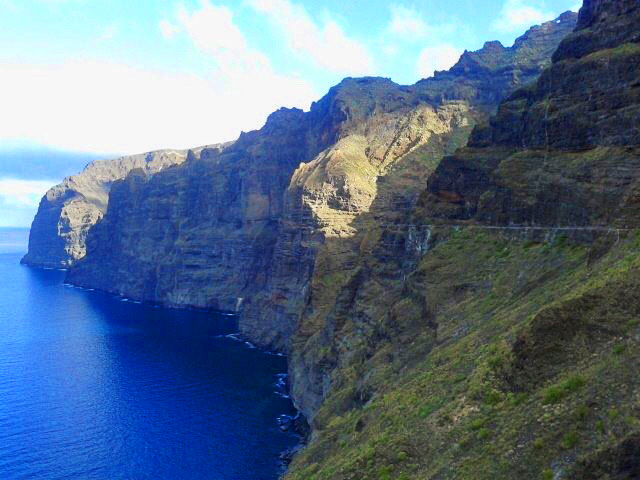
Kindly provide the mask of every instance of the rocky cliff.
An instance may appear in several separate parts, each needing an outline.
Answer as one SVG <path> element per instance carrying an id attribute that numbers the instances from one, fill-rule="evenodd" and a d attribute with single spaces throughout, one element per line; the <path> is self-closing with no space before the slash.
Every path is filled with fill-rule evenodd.
<path id="1" fill-rule="evenodd" d="M 638 141 L 640 4 L 636 1 L 585 1 L 576 31 L 564 39 L 538 81 L 513 93 L 501 104 L 495 117 L 476 126 L 467 147 L 443 159 L 429 178 L 415 208 L 392 223 L 380 224 L 361 237 L 354 265 L 314 271 L 315 288 L 294 337 L 291 363 L 298 395 L 313 405 L 314 434 L 308 446 L 295 460 L 287 479 L 419 478 L 493 479 L 498 478 L 548 479 L 639 478 L 640 386 L 635 369 L 640 352 L 638 291 L 640 287 L 638 211 Z M 344 271 L 337 284 L 331 276 Z"/>
<path id="2" fill-rule="evenodd" d="M 486 42 L 481 50 L 474 52 L 465 51 L 455 66 L 448 71 L 436 72 L 435 76 L 418 82 L 420 88 L 432 102 L 441 102 L 451 100 L 462 100 L 471 101 L 479 108 L 483 109 L 488 113 L 493 113 L 496 106 L 504 97 L 506 92 L 511 92 L 514 88 L 526 85 L 537 79 L 542 69 L 549 65 L 551 57 L 561 41 L 576 24 L 576 13 L 566 12 L 553 21 L 531 28 L 510 47 L 505 47 L 498 41 Z"/>
<path id="3" fill-rule="evenodd" d="M 575 30 L 576 15 L 569 14 L 529 31 L 510 48 L 491 42 L 478 52 L 467 52 L 451 70 L 406 87 L 380 78 L 346 79 L 306 112 L 284 109 L 271 115 L 262 130 L 243 134 L 232 147 L 190 156 L 183 165 L 150 176 L 137 169 L 112 186 L 107 214 L 88 234 L 88 255 L 67 274 L 71 282 L 153 302 L 238 311 L 242 332 L 259 343 L 288 351 L 292 396 L 313 426 L 309 444 L 294 460 L 287 479 L 422 478 L 636 478 L 640 473 L 637 461 L 640 387 L 635 368 L 640 357 L 638 296 L 640 264 L 638 232 L 638 39 L 640 8 L 636 1 L 586 1 Z"/>
<path id="4" fill-rule="evenodd" d="M 30 231 L 29 250 L 21 262 L 29 265 L 62 268 L 69 267 L 86 254 L 85 240 L 89 229 L 101 219 L 106 211 L 111 185 L 116 181 L 125 178 L 132 169 L 141 169 L 151 175 L 169 167 L 182 163 L 187 157 L 187 151 L 162 150 L 138 155 L 127 156 L 112 160 L 103 160 L 91 162 L 81 173 L 67 178 L 60 184 L 53 187 L 45 194 L 41 201 Z"/>
<path id="5" fill-rule="evenodd" d="M 284 109 L 273 114 L 261 130 L 242 135 L 232 146 L 218 153 L 205 150 L 201 158 L 188 160 L 182 167 L 148 177 L 137 172 L 113 186 L 107 215 L 92 232 L 88 241 L 89 256 L 69 272 L 68 281 L 144 300 L 174 305 L 241 311 L 241 331 L 260 343 L 285 350 L 309 297 L 316 257 L 328 237 L 332 240 L 323 257 L 343 239 L 350 245 L 358 227 L 353 223 L 364 214 L 369 214 L 375 198 L 381 204 L 380 191 L 389 191 L 387 211 L 398 205 L 408 208 L 417 196 L 417 188 L 442 156 L 464 143 L 475 122 L 485 118 L 497 98 L 508 94 L 550 63 L 550 43 L 556 44 L 575 26 L 576 14 L 565 14 L 558 20 L 532 29 L 511 48 L 502 48 L 489 69 L 479 65 L 479 58 L 487 65 L 496 47 L 492 44 L 478 52 L 465 54 L 451 74 L 406 87 L 378 78 L 346 79 L 306 112 Z M 395 192 L 383 184 L 391 173 L 398 178 Z"/>
<path id="6" fill-rule="evenodd" d="M 640 36 L 636 15 L 637 2 L 587 2 L 581 12 L 579 25 L 575 32 L 562 42 L 554 56 L 554 61 L 537 82 L 515 93 L 500 106 L 498 113 L 488 124 L 476 129 L 469 142 L 469 147 L 442 162 L 428 184 L 428 208 L 444 218 L 475 219 L 496 224 L 590 226 L 635 226 L 638 221 L 638 177 L 640 134 Z"/>
<path id="7" fill-rule="evenodd" d="M 140 171 L 134 171 L 125 179 L 113 185 L 106 217 L 88 235 L 88 256 L 68 273 L 70 281 L 135 298 L 174 305 L 237 311 L 251 294 L 264 287 L 271 264 L 283 206 L 283 193 L 287 187 L 291 173 L 304 159 L 314 155 L 335 138 L 339 126 L 330 117 L 342 118 L 342 111 L 329 111 L 332 104 L 316 104 L 310 115 L 295 109 L 283 109 L 271 115 L 262 130 L 243 134 L 233 145 L 221 152 L 204 149 L 199 158 L 191 157 L 182 166 L 149 177 Z"/>

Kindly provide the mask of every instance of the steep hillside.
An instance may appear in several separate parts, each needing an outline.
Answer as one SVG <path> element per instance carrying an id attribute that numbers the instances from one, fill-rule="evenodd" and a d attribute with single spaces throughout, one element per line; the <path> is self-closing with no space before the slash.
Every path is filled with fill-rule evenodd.
<path id="1" fill-rule="evenodd" d="M 112 160 L 100 160 L 89 163 L 81 173 L 67 178 L 60 184 L 53 187 L 45 194 L 41 201 L 30 231 L 29 249 L 22 262 L 29 265 L 62 268 L 68 267 L 84 256 L 86 252 L 85 240 L 88 230 L 101 219 L 106 211 L 111 186 L 113 182 L 125 178 L 132 169 L 141 169 L 151 175 L 171 166 L 184 162 L 187 156 L 187 151 L 162 150 L 138 155 L 127 156 Z"/>
<path id="2" fill-rule="evenodd" d="M 351 266 L 315 271 L 311 296 L 294 338 L 290 365 L 296 395 L 306 401 L 314 429 L 309 445 L 295 459 L 287 479 L 469 479 L 640 478 L 640 384 L 636 367 L 640 352 L 640 274 L 638 196 L 639 57 L 640 7 L 637 1 L 586 1 L 576 31 L 560 44 L 552 64 L 534 84 L 514 93 L 501 105 L 495 118 L 474 130 L 469 146 L 442 160 L 428 182 L 417 207 L 392 223 L 380 224 L 363 234 Z"/>

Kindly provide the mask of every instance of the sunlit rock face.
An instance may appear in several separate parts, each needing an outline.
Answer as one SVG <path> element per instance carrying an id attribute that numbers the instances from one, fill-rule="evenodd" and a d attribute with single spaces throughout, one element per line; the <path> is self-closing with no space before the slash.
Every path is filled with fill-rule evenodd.
<path id="1" fill-rule="evenodd" d="M 244 308 L 248 332 L 260 329 L 262 315 L 287 318 L 278 329 L 265 326 L 265 340 L 283 347 L 305 298 L 317 247 L 328 237 L 352 237 L 356 232 L 353 220 L 369 211 L 375 198 L 380 204 L 379 185 L 402 159 L 419 151 L 431 161 L 464 142 L 473 125 L 496 105 L 496 101 L 548 64 L 551 50 L 575 24 L 575 15 L 565 14 L 558 20 L 530 30 L 511 49 L 489 43 L 480 51 L 466 53 L 452 70 L 405 88 L 384 79 L 348 79 L 335 87 L 306 114 L 298 110 L 282 110 L 273 114 L 262 130 L 242 135 L 235 145 L 223 150 L 205 149 L 200 160 L 196 158 L 177 169 L 149 177 L 138 172 L 114 188 L 111 201 L 115 205 L 97 230 L 93 242 L 96 254 L 69 276 L 79 282 L 96 283 L 102 288 L 169 304 L 231 309 Z M 156 229 L 173 223 L 173 234 L 163 233 L 166 249 L 157 244 L 144 246 L 145 232 Z M 142 279 L 128 279 L 128 269 L 141 262 L 148 266 Z M 89 272 L 110 258 L 114 268 L 92 278 Z M 409 206 L 413 194 L 396 192 L 393 202 Z M 262 295 L 259 314 L 251 306 L 258 291 Z M 133 229 L 139 232 L 128 241 L 122 236 Z M 292 272 L 299 272 L 295 282 L 290 281 Z M 411 173 L 418 185 L 420 173 Z M 268 296 L 270 309 L 262 309 Z M 119 215 L 120 209 L 127 209 L 128 215 Z M 136 195 L 148 196 L 143 203 Z M 285 267 L 293 261 L 295 269 Z M 132 226 L 122 228 L 125 220 Z M 121 235 L 112 235 L 115 228 Z"/>

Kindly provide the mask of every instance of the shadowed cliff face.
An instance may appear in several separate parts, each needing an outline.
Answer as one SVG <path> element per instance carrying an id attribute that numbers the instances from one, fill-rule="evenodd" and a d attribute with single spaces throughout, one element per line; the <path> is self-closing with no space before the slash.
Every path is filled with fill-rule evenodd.
<path id="1" fill-rule="evenodd" d="M 125 178 L 132 169 L 141 169 L 151 175 L 171 166 L 182 163 L 186 158 L 188 152 L 184 151 L 163 150 L 144 154 L 128 156 L 113 160 L 94 161 L 88 165 L 83 172 L 65 179 L 62 183 L 51 188 L 41 200 L 37 214 L 31 227 L 28 253 L 21 262 L 29 265 L 62 268 L 68 267 L 84 256 L 86 252 L 85 238 L 88 232 L 103 216 L 106 211 L 111 185 L 116 181 Z"/>
<path id="2" fill-rule="evenodd" d="M 138 298 L 177 305 L 243 311 L 243 329 L 262 342 L 283 348 L 295 322 L 294 318 L 278 315 L 276 284 L 283 281 L 292 286 L 294 277 L 302 284 L 309 281 L 311 273 L 295 252 L 292 265 L 286 261 L 288 248 L 296 252 L 306 247 L 296 240 L 287 241 L 289 223 L 301 220 L 290 233 L 295 236 L 318 225 L 313 217 L 298 218 L 308 197 L 321 197 L 338 217 L 349 210 L 351 218 L 367 208 L 374 196 L 377 176 L 394 161 L 427 141 L 432 129 L 449 131 L 456 122 L 469 122 L 460 115 L 452 113 L 442 121 L 433 108 L 420 107 L 417 93 L 385 79 L 345 80 L 306 113 L 299 110 L 281 110 L 270 116 L 264 128 L 241 136 L 235 144 L 220 153 L 203 150 L 200 159 L 190 158 L 182 167 L 169 170 L 148 178 L 135 170 L 125 181 L 113 185 L 108 213 L 89 238 L 89 256 L 68 274 L 70 281 Z M 313 158 L 313 168 L 332 162 L 332 176 L 319 171 L 320 181 L 304 194 L 290 184 L 297 167 Z M 304 296 L 294 288 L 294 303 Z M 333 222 L 333 229 L 343 228 L 346 222 Z M 264 296 L 261 304 L 255 299 L 258 293 Z M 267 322 L 263 316 L 276 312 Z M 255 329 L 245 327 L 256 321 Z M 351 157 L 344 162 L 343 152 Z M 450 107 L 452 111 L 467 109 Z"/>
<path id="3" fill-rule="evenodd" d="M 464 145 L 473 126 L 495 109 L 496 103 L 549 64 L 552 48 L 574 27 L 577 15 L 565 14 L 558 20 L 533 29 L 508 49 L 491 43 L 479 52 L 465 54 L 451 72 L 406 88 L 380 78 L 346 79 L 306 112 L 283 109 L 271 115 L 261 130 L 244 134 L 223 152 L 204 149 L 198 159 L 194 155 L 180 166 L 149 176 L 138 170 L 112 186 L 107 214 L 91 231 L 87 241 L 88 255 L 67 273 L 71 283 L 164 304 L 239 311 L 241 332 L 257 343 L 288 351 L 294 402 L 318 427 L 324 420 L 314 418 L 327 393 L 354 380 L 342 368 L 357 356 L 375 356 L 377 347 L 394 335 L 398 341 L 420 337 L 430 346 L 434 330 L 424 311 L 426 307 L 419 293 L 406 297 L 414 283 L 405 281 L 428 245 L 428 231 L 411 226 L 411 212 L 427 178 L 443 156 Z M 353 391 L 343 399 L 342 410 L 366 401 L 370 394 L 365 377 L 353 382 Z M 403 328 L 388 329 L 402 319 Z"/>
<path id="4" fill-rule="evenodd" d="M 244 298 L 264 284 L 278 228 L 278 219 L 282 211 L 282 192 L 286 189 L 291 171 L 317 147 L 314 142 L 323 142 L 322 137 L 333 138 L 334 133 L 321 124 L 313 123 L 319 132 L 314 138 L 309 137 L 311 119 L 301 111 L 283 109 L 271 115 L 262 131 L 244 134 L 231 146 L 223 151 L 204 149 L 198 158 L 191 156 L 183 166 L 165 171 L 149 178 L 141 172 L 135 171 L 113 187 L 107 214 L 89 235 L 87 258 L 68 274 L 71 281 L 136 298 L 179 306 L 191 306 L 235 311 L 241 307 Z"/>
<path id="5" fill-rule="evenodd" d="M 326 420 L 314 418 L 326 395 L 334 388 L 349 385 L 350 392 L 343 395 L 341 410 L 366 402 L 370 388 L 350 367 L 357 358 L 383 354 L 376 351 L 381 345 L 403 341 L 414 336 L 423 337 L 425 348 L 432 343 L 433 333 L 422 295 L 406 295 L 414 289 L 411 273 L 420 257 L 428 247 L 430 231 L 412 222 L 412 211 L 421 190 L 442 157 L 464 145 L 473 126 L 495 108 L 498 101 L 529 79 L 535 78 L 549 62 L 554 49 L 575 24 L 577 14 L 567 13 L 555 21 L 531 29 L 508 49 L 492 41 L 479 52 L 465 53 L 456 66 L 414 86 L 431 104 L 398 117 L 408 124 L 391 150 L 391 161 L 372 158 L 353 162 L 358 144 L 350 137 L 349 150 L 339 142 L 331 153 L 305 165 L 295 173 L 289 190 L 299 207 L 297 217 L 309 216 L 316 235 L 308 234 L 297 244 L 304 246 L 296 258 L 304 258 L 313 275 L 303 282 L 289 283 L 284 275 L 278 287 L 280 314 L 291 316 L 290 325 L 299 325 L 292 338 L 290 372 L 296 405 L 318 426 Z M 371 136 L 363 142 L 369 154 L 376 150 L 376 138 Z M 299 221 L 288 222 L 291 232 L 306 232 Z M 356 180 L 367 175 L 377 179 L 369 183 Z M 256 321 L 247 331 L 260 331 L 260 322 Z M 388 128 L 392 122 L 375 120 Z M 334 173 L 353 170 L 346 175 Z M 403 152 L 402 145 L 412 145 Z"/>

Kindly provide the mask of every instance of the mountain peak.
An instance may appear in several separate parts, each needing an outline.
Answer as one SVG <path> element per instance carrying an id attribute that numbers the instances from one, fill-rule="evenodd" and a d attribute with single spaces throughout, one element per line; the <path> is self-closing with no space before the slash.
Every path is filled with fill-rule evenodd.
<path id="1" fill-rule="evenodd" d="M 577 30 L 589 28 L 600 22 L 609 22 L 617 17 L 622 17 L 630 15 L 634 11 L 638 9 L 640 5 L 637 0 L 584 0 L 583 7 L 580 9 Z"/>

